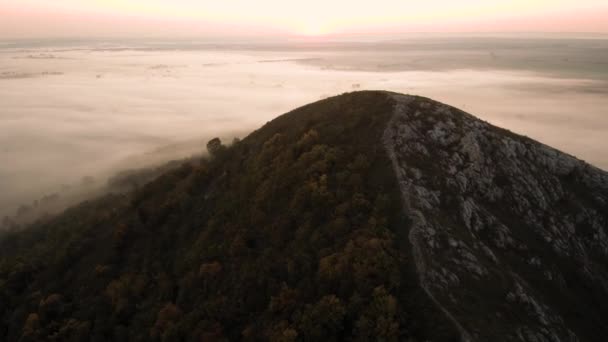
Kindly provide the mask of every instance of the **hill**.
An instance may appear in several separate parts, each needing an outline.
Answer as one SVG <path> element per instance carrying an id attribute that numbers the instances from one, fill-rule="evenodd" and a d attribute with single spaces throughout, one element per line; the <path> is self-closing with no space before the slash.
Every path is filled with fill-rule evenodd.
<path id="1" fill-rule="evenodd" d="M 326 340 L 489 341 L 599 341 L 607 334 L 608 292 L 607 267 L 608 177 L 605 172 L 541 144 L 490 125 L 456 109 L 424 98 L 383 92 L 354 92 L 310 104 L 282 115 L 228 148 L 215 139 L 209 142 L 210 159 L 185 162 L 129 194 L 111 194 L 79 205 L 49 220 L 0 237 L 0 341 L 208 341 L 235 340 L 309 341 Z"/>

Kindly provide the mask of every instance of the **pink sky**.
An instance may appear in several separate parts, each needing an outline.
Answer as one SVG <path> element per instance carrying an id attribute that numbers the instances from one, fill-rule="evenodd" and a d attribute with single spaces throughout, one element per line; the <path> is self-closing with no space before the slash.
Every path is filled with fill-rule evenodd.
<path id="1" fill-rule="evenodd" d="M 423 1 L 391 0 L 380 0 L 361 2 L 338 0 L 309 0 L 296 3 L 283 0 L 232 0 L 216 1 L 172 0 L 55 0 L 51 2 L 42 0 L 4 0 L 0 5 L 0 38 L 77 37 L 181 36 L 188 37 L 207 35 L 318 35 L 348 33 L 439 32 L 585 32 L 608 33 L 608 2 L 604 0 L 497 0 L 427 0 Z"/>

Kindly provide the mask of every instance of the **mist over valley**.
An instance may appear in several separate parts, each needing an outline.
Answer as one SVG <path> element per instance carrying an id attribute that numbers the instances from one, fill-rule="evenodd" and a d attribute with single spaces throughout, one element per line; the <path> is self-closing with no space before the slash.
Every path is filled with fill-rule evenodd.
<path id="1" fill-rule="evenodd" d="M 354 90 L 381 89 L 427 96 L 475 113 L 485 120 L 552 145 L 600 167 L 608 168 L 605 132 L 608 127 L 608 39 L 509 38 L 474 37 L 464 38 L 431 36 L 388 40 L 232 42 L 225 43 L 186 41 L 127 40 L 123 41 L 8 41 L 0 44 L 0 210 L 2 216 L 15 212 L 18 206 L 79 184 L 85 176 L 101 185 L 116 171 L 147 166 L 203 153 L 205 141 L 216 135 L 228 140 L 241 137 L 279 114 L 324 97 Z M 153 152 L 164 148 L 164 153 Z"/>

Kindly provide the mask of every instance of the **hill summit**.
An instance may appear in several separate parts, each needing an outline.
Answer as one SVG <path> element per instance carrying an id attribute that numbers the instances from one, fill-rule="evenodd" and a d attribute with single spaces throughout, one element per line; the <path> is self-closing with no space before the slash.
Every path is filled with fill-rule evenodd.
<path id="1" fill-rule="evenodd" d="M 218 139 L 208 142 L 210 157 L 200 161 L 188 161 L 132 192 L 112 194 L 80 204 L 55 217 L 0 237 L 0 341 L 220 341 L 227 340 L 316 341 L 320 340 L 451 341 L 603 341 L 608 334 L 608 204 L 608 173 L 542 144 L 491 125 L 457 109 L 425 98 L 378 91 L 349 93 L 310 104 L 276 118 L 242 140 L 225 147 Z"/>

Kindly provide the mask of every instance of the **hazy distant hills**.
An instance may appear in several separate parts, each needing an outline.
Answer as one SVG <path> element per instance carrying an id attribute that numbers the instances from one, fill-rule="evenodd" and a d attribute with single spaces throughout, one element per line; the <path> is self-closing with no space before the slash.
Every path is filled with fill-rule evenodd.
<path id="1" fill-rule="evenodd" d="M 85 202 L 48 221 L 0 237 L 0 341 L 215 341 L 229 340 L 314 341 L 324 340 L 447 341 L 603 341 L 608 334 L 608 173 L 539 143 L 488 124 L 455 108 L 421 97 L 370 91 L 350 93 L 309 104 L 279 117 L 229 147 L 213 139 L 207 146 L 212 157 L 169 168 L 160 176 L 132 192 Z"/>

